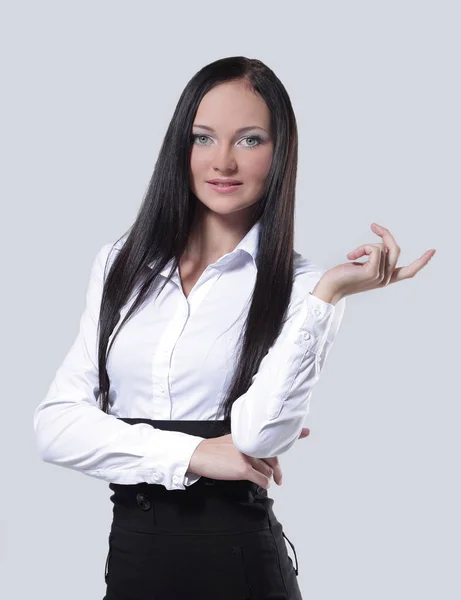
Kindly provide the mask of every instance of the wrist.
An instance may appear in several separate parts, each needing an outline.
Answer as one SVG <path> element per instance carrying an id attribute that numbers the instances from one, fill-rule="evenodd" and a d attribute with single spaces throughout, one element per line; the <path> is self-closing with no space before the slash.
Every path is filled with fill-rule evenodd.
<path id="1" fill-rule="evenodd" d="M 335 292 L 324 285 L 319 281 L 316 285 L 311 293 L 315 296 L 324 301 L 333 305 L 334 305 L 341 299 L 341 295 Z"/>
<path id="2" fill-rule="evenodd" d="M 200 442 L 199 442 L 192 455 L 189 462 L 188 466 L 188 470 L 193 472 L 199 475 L 200 466 L 201 454 L 204 448 L 203 447 L 206 443 L 208 439 L 204 439 Z"/>

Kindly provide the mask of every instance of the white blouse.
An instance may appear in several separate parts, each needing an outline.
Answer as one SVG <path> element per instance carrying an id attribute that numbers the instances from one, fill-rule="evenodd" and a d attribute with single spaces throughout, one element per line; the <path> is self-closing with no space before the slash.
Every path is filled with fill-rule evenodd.
<path id="1" fill-rule="evenodd" d="M 159 483 L 170 489 L 183 489 L 201 477 L 187 469 L 197 445 L 205 438 L 180 432 L 162 430 L 146 423 L 128 424 L 115 417 L 133 417 L 163 420 L 212 420 L 223 417 L 217 412 L 236 364 L 238 336 L 248 313 L 257 271 L 256 262 L 260 224 L 259 220 L 234 249 L 206 268 L 187 297 L 183 293 L 178 268 L 159 296 L 158 292 L 171 267 L 172 260 L 166 265 L 149 297 L 120 331 L 108 356 L 107 369 L 111 384 L 109 396 L 109 415 L 96 405 L 99 394 L 96 333 L 104 273 L 126 239 L 105 244 L 97 254 L 92 266 L 85 307 L 76 339 L 58 369 L 46 395 L 34 411 L 34 428 L 38 453 L 43 461 L 76 470 L 93 477 L 118 484 Z M 298 438 L 309 410 L 310 397 L 338 331 L 345 307 L 345 297 L 333 305 L 311 294 L 324 271 L 294 251 L 294 283 L 290 304 L 280 335 L 264 357 L 247 391 L 233 403 L 231 417 L 232 439 L 236 448 L 249 456 L 261 458 L 274 457 L 288 451 Z M 114 335 L 134 299 L 133 295 L 121 311 L 121 317 L 109 341 Z"/>

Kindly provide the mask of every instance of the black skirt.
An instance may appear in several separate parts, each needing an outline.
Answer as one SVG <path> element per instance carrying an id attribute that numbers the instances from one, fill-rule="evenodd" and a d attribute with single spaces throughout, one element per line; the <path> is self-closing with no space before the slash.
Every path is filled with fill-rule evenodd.
<path id="1" fill-rule="evenodd" d="M 297 578 L 298 566 L 295 548 L 286 536 L 272 509 L 274 500 L 267 496 L 267 490 L 247 480 L 237 481 L 217 480 L 203 477 L 184 490 L 167 490 L 163 485 L 142 483 L 132 485 L 108 484 L 112 491 L 113 515 L 104 575 L 107 588 L 103 600 L 302 600 Z M 219 437 L 222 421 L 171 421 L 129 418 L 121 418 L 128 423 L 148 423 L 157 428 L 178 431 L 207 438 Z M 294 552 L 296 568 L 289 556 L 285 538 Z"/>

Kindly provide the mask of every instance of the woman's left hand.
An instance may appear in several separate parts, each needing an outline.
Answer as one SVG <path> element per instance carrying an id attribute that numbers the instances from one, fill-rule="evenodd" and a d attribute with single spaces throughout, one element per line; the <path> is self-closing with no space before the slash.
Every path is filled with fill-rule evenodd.
<path id="1" fill-rule="evenodd" d="M 371 230 L 383 239 L 383 243 L 361 245 L 346 256 L 351 260 L 356 259 L 365 255 L 369 255 L 369 260 L 363 263 L 359 262 L 345 263 L 337 266 L 325 272 L 316 286 L 313 293 L 327 299 L 333 298 L 337 301 L 345 296 L 387 286 L 388 284 L 414 277 L 429 261 L 435 253 L 435 249 L 428 250 L 419 258 L 407 266 L 395 268 L 400 254 L 400 248 L 389 230 L 372 222 Z"/>

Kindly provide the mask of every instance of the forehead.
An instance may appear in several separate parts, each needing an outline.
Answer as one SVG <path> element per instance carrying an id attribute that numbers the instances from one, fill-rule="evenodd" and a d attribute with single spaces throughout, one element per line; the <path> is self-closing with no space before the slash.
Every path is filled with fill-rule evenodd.
<path id="1" fill-rule="evenodd" d="M 264 100 L 243 81 L 234 81 L 219 84 L 204 95 L 197 110 L 194 122 L 208 125 L 216 130 L 232 130 L 249 125 L 255 125 L 268 129 L 270 121 L 270 112 Z"/>

